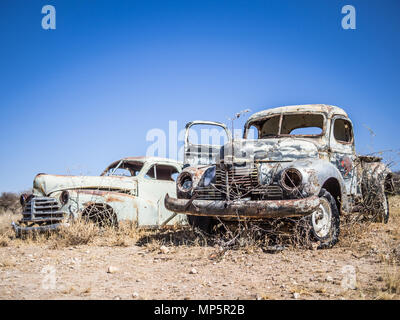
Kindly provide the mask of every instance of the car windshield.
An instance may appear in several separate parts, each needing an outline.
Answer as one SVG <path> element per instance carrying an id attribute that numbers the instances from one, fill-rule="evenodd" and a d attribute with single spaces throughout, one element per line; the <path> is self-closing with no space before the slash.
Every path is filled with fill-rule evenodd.
<path id="1" fill-rule="evenodd" d="M 122 160 L 118 162 L 115 162 L 107 168 L 106 169 L 102 174 L 102 176 L 126 176 L 130 177 L 137 176 L 145 163 L 138 161 L 132 161 Z"/>
<path id="2" fill-rule="evenodd" d="M 324 125 L 324 116 L 320 114 L 309 113 L 305 114 L 281 114 L 255 121 L 249 124 L 249 130 L 255 129 L 257 139 L 263 139 L 284 136 L 318 136 L 323 133 Z"/>

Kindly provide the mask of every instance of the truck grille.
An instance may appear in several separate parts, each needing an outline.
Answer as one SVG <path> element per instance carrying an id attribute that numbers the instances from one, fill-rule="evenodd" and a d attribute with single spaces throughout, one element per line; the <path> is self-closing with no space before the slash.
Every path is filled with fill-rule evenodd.
<path id="1" fill-rule="evenodd" d="M 216 182 L 220 184 L 220 188 L 225 195 L 227 192 L 227 183 L 229 186 L 229 190 L 230 198 L 233 199 L 243 197 L 250 196 L 252 190 L 259 186 L 258 175 L 258 171 L 256 166 L 250 170 L 247 168 L 234 167 L 227 170 L 222 170 L 221 168 L 217 168 L 216 173 Z"/>
<path id="2" fill-rule="evenodd" d="M 196 199 L 203 200 L 223 200 L 225 199 L 225 195 L 219 190 L 211 186 L 209 187 L 198 187 L 196 190 L 197 195 Z"/>
<path id="3" fill-rule="evenodd" d="M 278 200 L 283 199 L 283 192 L 281 187 L 277 184 L 269 185 L 259 185 L 257 166 L 251 169 L 239 167 L 235 167 L 226 171 L 217 166 L 214 186 L 202 187 L 198 187 L 196 190 L 197 196 L 196 198 L 200 200 L 226 200 L 227 189 L 226 184 L 228 179 L 230 200 L 234 200 L 240 198 L 250 198 L 253 200 Z"/>
<path id="4" fill-rule="evenodd" d="M 261 199 L 272 200 L 278 200 L 283 199 L 283 192 L 282 188 L 278 185 L 268 185 L 270 186 L 261 187 L 254 190 L 252 192 L 253 195 L 259 195 Z"/>
<path id="5" fill-rule="evenodd" d="M 64 217 L 64 213 L 60 210 L 60 206 L 57 200 L 53 198 L 47 197 L 34 197 L 25 205 L 24 210 L 22 214 L 23 215 L 22 222 L 54 222 L 62 220 Z"/>

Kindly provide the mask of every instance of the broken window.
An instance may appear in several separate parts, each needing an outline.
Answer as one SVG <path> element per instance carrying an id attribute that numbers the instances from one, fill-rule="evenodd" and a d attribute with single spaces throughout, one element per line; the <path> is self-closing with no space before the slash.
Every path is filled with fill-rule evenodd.
<path id="1" fill-rule="evenodd" d="M 140 162 L 126 161 L 120 161 L 113 164 L 109 167 L 106 170 L 102 175 L 111 176 L 111 175 L 116 176 L 126 176 L 130 177 L 137 176 L 142 168 L 144 163 Z"/>
<path id="2" fill-rule="evenodd" d="M 153 165 L 148 171 L 145 176 L 145 178 L 149 179 L 153 179 L 167 181 L 175 181 L 176 177 L 176 175 L 178 172 L 177 168 L 173 166 L 163 165 Z"/>
<path id="3" fill-rule="evenodd" d="M 189 130 L 188 142 L 193 145 L 204 145 L 221 146 L 227 143 L 228 139 L 227 133 L 223 127 L 218 126 L 214 125 L 200 124 L 193 124 Z"/>
<path id="4" fill-rule="evenodd" d="M 293 114 L 291 115 L 284 115 L 283 117 L 280 135 L 319 135 L 323 133 L 324 117 L 320 114 Z"/>
<path id="5" fill-rule="evenodd" d="M 353 137 L 351 124 L 348 120 L 342 119 L 336 119 L 334 123 L 334 136 L 337 141 L 344 143 L 348 143 L 352 142 L 352 137 Z"/>
<path id="6" fill-rule="evenodd" d="M 253 125 L 248 129 L 247 134 L 247 138 L 250 139 L 258 139 L 259 137 L 259 132 L 258 128 L 254 125 Z"/>
<path id="7" fill-rule="evenodd" d="M 270 137 L 271 136 L 275 136 L 279 134 L 279 129 L 280 115 L 266 119 L 263 123 L 260 123 L 260 129 L 261 129 L 258 135 L 261 139 Z"/>
<path id="8" fill-rule="evenodd" d="M 276 115 L 250 124 L 250 127 L 254 127 L 258 129 L 258 139 L 264 139 L 272 137 L 292 135 L 307 136 L 317 136 L 323 134 L 324 124 L 324 116 L 321 114 L 313 114 L 290 114 Z"/>
<path id="9" fill-rule="evenodd" d="M 127 169 L 123 168 L 119 168 L 115 170 L 112 175 L 117 176 L 125 176 L 130 177 L 132 176 L 131 172 Z"/>

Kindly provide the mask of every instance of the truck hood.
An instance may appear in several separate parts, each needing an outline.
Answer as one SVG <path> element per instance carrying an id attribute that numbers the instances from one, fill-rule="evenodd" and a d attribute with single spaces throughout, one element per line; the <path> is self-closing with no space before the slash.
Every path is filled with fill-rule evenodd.
<path id="1" fill-rule="evenodd" d="M 66 190 L 81 189 L 105 190 L 125 192 L 133 193 L 137 188 L 137 177 L 107 176 L 74 176 L 60 175 L 38 174 L 35 178 L 33 184 L 33 191 L 35 195 L 43 195 L 47 196 L 54 192 Z"/>
<path id="2" fill-rule="evenodd" d="M 318 158 L 318 147 L 313 143 L 304 139 L 291 137 L 285 137 L 283 138 L 276 138 L 253 140 L 237 140 L 233 142 L 233 151 L 234 155 L 233 162 L 239 162 L 244 161 L 248 162 L 255 161 L 280 162 L 289 162 L 309 158 Z M 226 144 L 221 150 L 220 158 L 226 160 L 232 157 L 232 144 Z"/>

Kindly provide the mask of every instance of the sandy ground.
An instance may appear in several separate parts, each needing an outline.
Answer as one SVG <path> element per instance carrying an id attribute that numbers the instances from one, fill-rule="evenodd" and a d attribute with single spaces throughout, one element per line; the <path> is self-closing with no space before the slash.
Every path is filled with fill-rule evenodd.
<path id="1" fill-rule="evenodd" d="M 0 253 L 0 299 L 400 299 L 399 267 L 396 261 L 400 239 L 400 201 L 396 200 L 392 207 L 392 221 L 387 225 L 375 223 L 358 230 L 353 239 L 347 235 L 334 248 L 325 250 L 289 248 L 276 253 L 268 253 L 257 247 L 228 250 L 221 256 L 216 254 L 219 249 L 213 246 L 189 245 L 175 245 L 159 240 L 144 246 L 139 240 L 109 244 L 88 243 L 84 245 L 64 246 L 54 246 L 54 240 L 27 241 L 11 238 L 1 242 Z"/>

